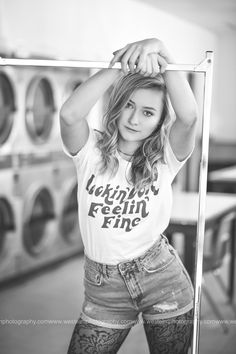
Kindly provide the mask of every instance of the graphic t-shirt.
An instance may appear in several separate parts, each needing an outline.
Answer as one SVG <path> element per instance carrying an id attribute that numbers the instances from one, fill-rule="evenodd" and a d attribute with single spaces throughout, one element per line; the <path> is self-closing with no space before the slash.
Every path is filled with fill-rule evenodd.
<path id="1" fill-rule="evenodd" d="M 112 177 L 110 171 L 102 174 L 99 171 L 101 164 L 101 154 L 99 150 L 96 146 L 97 139 L 101 133 L 90 128 L 89 137 L 85 145 L 75 156 L 71 156 L 76 167 L 78 183 L 78 214 L 81 234 L 84 244 L 85 254 L 91 259 L 98 262 L 109 264 L 116 264 L 139 256 L 152 246 L 168 226 L 171 214 L 172 200 L 172 189 L 171 185 L 175 176 L 186 160 L 181 162 L 177 160 L 168 141 L 165 148 L 165 156 L 166 164 L 159 162 L 157 169 L 158 171 L 156 179 L 152 185 L 148 190 L 144 190 L 136 191 L 128 181 L 131 162 L 124 159 L 118 154 L 119 167 L 117 173 Z"/>

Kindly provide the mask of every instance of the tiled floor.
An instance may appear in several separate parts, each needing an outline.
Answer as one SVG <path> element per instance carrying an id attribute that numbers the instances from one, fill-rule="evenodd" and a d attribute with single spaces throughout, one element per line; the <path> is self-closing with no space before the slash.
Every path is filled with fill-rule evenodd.
<path id="1" fill-rule="evenodd" d="M 79 316 L 83 295 L 82 274 L 83 262 L 82 257 L 77 257 L 55 267 L 34 276 L 22 282 L 14 284 L 0 290 L 0 354 L 65 354 L 75 322 Z M 202 315 L 200 345 L 200 354 L 232 354 L 236 352 L 236 320 L 232 311 L 225 301 L 224 297 L 216 286 L 213 280 L 208 277 L 206 280 L 209 288 L 217 301 L 219 307 L 223 313 L 225 319 L 229 321 L 230 326 L 228 334 L 224 334 L 215 317 L 204 298 L 202 302 Z M 141 323 L 133 328 L 118 354 L 144 354 L 148 353 L 144 332 Z"/>

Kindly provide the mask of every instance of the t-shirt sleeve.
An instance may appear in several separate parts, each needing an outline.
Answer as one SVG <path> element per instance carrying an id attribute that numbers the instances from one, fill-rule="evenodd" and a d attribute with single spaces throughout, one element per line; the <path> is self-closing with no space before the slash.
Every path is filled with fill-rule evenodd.
<path id="1" fill-rule="evenodd" d="M 61 139 L 62 148 L 65 154 L 71 158 L 77 166 L 79 164 L 81 165 L 89 156 L 91 157 L 92 156 L 91 154 L 94 150 L 96 148 L 97 138 L 97 134 L 101 133 L 97 131 L 90 127 L 89 128 L 89 134 L 88 139 L 84 146 L 74 155 L 71 154 L 66 147 Z"/>
<path id="2" fill-rule="evenodd" d="M 173 180 L 174 178 L 192 154 L 192 150 L 190 153 L 184 160 L 180 161 L 177 158 L 174 153 L 170 144 L 169 139 L 167 139 L 165 149 L 165 160 L 167 164 Z"/>

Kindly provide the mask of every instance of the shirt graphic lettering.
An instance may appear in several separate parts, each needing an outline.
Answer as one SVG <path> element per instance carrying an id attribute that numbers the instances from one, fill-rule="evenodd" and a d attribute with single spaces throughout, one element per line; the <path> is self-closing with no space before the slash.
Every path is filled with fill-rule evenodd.
<path id="1" fill-rule="evenodd" d="M 153 185 L 148 189 L 143 189 L 138 191 L 134 188 L 126 187 L 126 189 L 121 189 L 118 184 L 115 188 L 108 183 L 106 186 L 96 186 L 93 182 L 95 178 L 95 174 L 92 174 L 87 183 L 86 190 L 89 194 L 99 198 L 98 202 L 92 201 L 89 207 L 88 216 L 91 217 L 96 218 L 99 213 L 104 218 L 100 228 L 115 228 L 113 229 L 121 228 L 129 232 L 145 218 L 149 215 L 149 211 L 147 209 L 147 203 L 149 200 L 150 192 L 156 196 L 159 192 L 159 188 L 157 188 Z"/>

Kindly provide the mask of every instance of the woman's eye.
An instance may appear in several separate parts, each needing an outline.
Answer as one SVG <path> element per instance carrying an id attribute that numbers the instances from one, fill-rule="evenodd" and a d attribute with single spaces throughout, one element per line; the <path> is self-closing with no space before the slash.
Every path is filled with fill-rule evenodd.
<path id="1" fill-rule="evenodd" d="M 153 113 L 149 111 L 145 110 L 143 113 L 145 116 L 150 117 L 154 114 Z"/>

